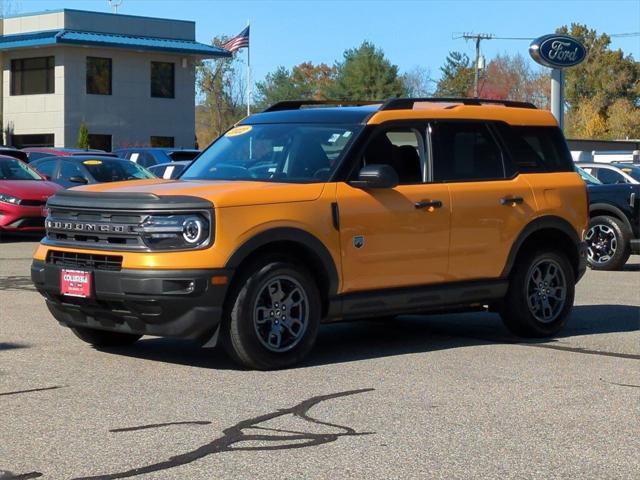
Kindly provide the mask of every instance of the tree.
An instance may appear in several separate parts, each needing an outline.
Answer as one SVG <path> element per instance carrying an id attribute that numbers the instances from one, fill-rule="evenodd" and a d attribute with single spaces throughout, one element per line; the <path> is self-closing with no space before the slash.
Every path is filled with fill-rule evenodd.
<path id="1" fill-rule="evenodd" d="M 245 97 L 245 81 L 242 71 L 242 65 L 239 59 L 234 55 L 233 59 L 224 58 L 205 61 L 197 66 L 197 85 L 200 102 L 196 111 L 196 137 L 200 146 L 205 146 L 220 135 L 245 115 L 246 108 Z M 212 42 L 214 46 L 220 46 L 228 39 L 224 37 L 215 37 Z"/>
<path id="2" fill-rule="evenodd" d="M 257 104 L 258 108 L 264 108 L 280 101 L 301 99 L 302 100 L 322 100 L 327 98 L 327 91 L 335 80 L 336 69 L 325 64 L 314 65 L 310 62 L 305 62 L 293 67 L 291 71 L 280 65 L 274 72 L 267 74 L 265 80 L 256 84 L 256 89 L 258 93 Z"/>
<path id="3" fill-rule="evenodd" d="M 629 100 L 624 98 L 619 98 L 610 105 L 607 112 L 608 116 L 607 121 L 607 130 L 610 137 L 616 139 L 624 139 L 629 138 L 636 139 L 640 139 L 640 109 Z"/>
<path id="4" fill-rule="evenodd" d="M 451 51 L 445 60 L 445 64 L 440 68 L 443 77 L 437 83 L 435 95 L 441 97 L 468 97 L 473 87 L 474 77 L 474 72 L 472 63 L 467 55 L 461 52 L 455 51 Z"/>
<path id="5" fill-rule="evenodd" d="M 499 55 L 490 61 L 481 78 L 479 93 L 480 98 L 499 99 L 530 102 L 541 108 L 549 109 L 550 85 L 549 75 L 542 72 L 532 70 L 523 56 L 519 53 L 515 55 Z"/>
<path id="6" fill-rule="evenodd" d="M 337 73 L 334 83 L 327 89 L 330 97 L 339 100 L 376 100 L 406 95 L 406 89 L 404 83 L 398 73 L 398 67 L 392 64 L 385 56 L 382 50 L 377 48 L 371 42 L 365 41 L 357 48 L 346 50 L 343 55 L 343 61 L 335 64 Z"/>
<path id="7" fill-rule="evenodd" d="M 640 97 L 640 64 L 630 55 L 626 55 L 620 50 L 610 50 L 610 37 L 606 34 L 598 35 L 596 31 L 581 24 L 571 24 L 571 27 L 562 26 L 557 31 L 577 38 L 585 45 L 587 56 L 584 62 L 565 71 L 565 97 L 568 105 L 566 127 L 568 136 L 579 138 L 638 138 L 640 134 L 638 124 Z"/>
<path id="8" fill-rule="evenodd" d="M 413 97 L 429 97 L 432 93 L 431 83 L 434 81 L 430 77 L 430 71 L 420 66 L 417 66 L 402 75 L 402 80 L 407 95 Z"/>
<path id="9" fill-rule="evenodd" d="M 81 121 L 79 128 L 77 143 L 77 148 L 87 150 L 90 148 L 89 139 L 89 134 L 87 126 L 85 122 Z"/>
<path id="10" fill-rule="evenodd" d="M 598 35 L 596 31 L 581 24 L 572 24 L 570 28 L 564 26 L 557 29 L 558 33 L 567 34 L 579 39 L 585 46 L 587 53 L 585 61 L 577 66 L 567 69 L 565 73 L 565 97 L 570 107 L 576 105 L 585 99 L 592 98 L 597 94 L 602 94 L 603 108 L 605 109 L 619 98 L 625 98 L 638 105 L 640 98 L 640 64 L 634 60 L 631 55 L 626 55 L 620 50 L 611 50 L 609 46 L 611 41 L 607 34 Z"/>

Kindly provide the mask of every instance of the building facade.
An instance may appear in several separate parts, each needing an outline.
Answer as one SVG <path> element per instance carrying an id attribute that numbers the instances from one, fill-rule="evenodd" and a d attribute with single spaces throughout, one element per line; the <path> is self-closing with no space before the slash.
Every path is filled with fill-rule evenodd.
<path id="1" fill-rule="evenodd" d="M 1 107 L 4 144 L 20 147 L 37 146 L 74 147 L 77 143 L 81 122 L 87 124 L 90 148 L 111 149 L 130 146 L 165 146 L 193 148 L 195 139 L 195 66 L 200 59 L 231 56 L 226 50 L 195 42 L 195 22 L 63 9 L 56 11 L 10 17 L 0 20 Z"/>

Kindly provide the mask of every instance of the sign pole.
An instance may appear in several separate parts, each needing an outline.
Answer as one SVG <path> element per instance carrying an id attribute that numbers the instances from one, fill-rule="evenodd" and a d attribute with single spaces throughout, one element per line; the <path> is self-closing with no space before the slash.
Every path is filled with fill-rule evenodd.
<path id="1" fill-rule="evenodd" d="M 558 123 L 561 130 L 564 130 L 564 73 L 563 69 L 557 68 L 553 68 L 551 71 L 551 111 Z"/>

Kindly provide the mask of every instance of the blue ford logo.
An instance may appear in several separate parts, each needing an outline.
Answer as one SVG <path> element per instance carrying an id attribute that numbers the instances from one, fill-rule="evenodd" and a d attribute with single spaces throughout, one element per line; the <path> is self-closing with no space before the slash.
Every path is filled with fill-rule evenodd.
<path id="1" fill-rule="evenodd" d="M 537 62 L 545 66 L 552 68 L 565 68 L 577 65 L 585 59 L 586 55 L 586 49 L 579 41 L 572 37 L 564 35 L 551 34 L 537 38 L 530 44 L 529 51 L 532 58 Z"/>

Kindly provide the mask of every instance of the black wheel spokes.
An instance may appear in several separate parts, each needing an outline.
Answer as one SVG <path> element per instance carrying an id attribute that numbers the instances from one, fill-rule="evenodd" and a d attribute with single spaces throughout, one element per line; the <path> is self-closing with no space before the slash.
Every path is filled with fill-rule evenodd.
<path id="1" fill-rule="evenodd" d="M 254 327 L 260 341 L 266 348 L 274 352 L 285 352 L 295 347 L 303 337 L 306 330 L 308 318 L 308 299 L 301 285 L 293 277 L 283 276 L 278 276 L 265 283 L 257 298 L 254 308 Z"/>
<path id="2" fill-rule="evenodd" d="M 527 287 L 527 302 L 530 311 L 539 322 L 546 323 L 553 322 L 560 314 L 564 306 L 566 299 L 567 286 L 564 274 L 559 264 L 552 260 L 542 260 L 533 266 L 530 271 Z"/>
<path id="3" fill-rule="evenodd" d="M 587 253 L 590 261 L 595 264 L 602 264 L 608 262 L 615 254 L 617 247 L 617 239 L 614 230 L 606 225 L 598 224 L 591 227 L 588 231 L 585 237 L 588 244 L 588 249 Z"/>

